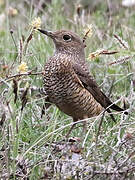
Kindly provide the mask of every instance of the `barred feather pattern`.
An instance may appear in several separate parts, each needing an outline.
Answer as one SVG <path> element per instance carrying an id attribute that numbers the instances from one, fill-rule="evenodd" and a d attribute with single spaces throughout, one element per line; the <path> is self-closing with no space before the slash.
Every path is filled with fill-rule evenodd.
<path id="1" fill-rule="evenodd" d="M 85 89 L 83 85 L 79 79 L 78 78 L 73 68 L 73 63 L 78 63 L 77 59 L 73 59 L 78 56 L 72 56 L 72 54 L 68 55 L 65 52 L 61 53 L 56 52 L 49 60 L 47 64 L 46 62 L 45 69 L 45 73 L 43 78 L 44 86 L 44 91 L 47 96 L 48 96 L 49 100 L 49 102 L 54 103 L 60 110 L 76 119 L 82 119 L 85 117 L 91 117 L 95 116 L 99 114 L 103 111 L 103 107 L 98 103 L 87 89 Z M 84 65 L 82 61 L 82 65 L 85 70 L 87 70 L 85 64 Z"/>

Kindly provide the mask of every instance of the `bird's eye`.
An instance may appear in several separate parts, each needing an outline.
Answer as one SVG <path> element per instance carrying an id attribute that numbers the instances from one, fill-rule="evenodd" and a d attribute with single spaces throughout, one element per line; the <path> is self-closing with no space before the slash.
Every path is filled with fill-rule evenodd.
<path id="1" fill-rule="evenodd" d="M 66 41 L 71 41 L 71 36 L 69 35 L 63 35 L 63 39 Z"/>

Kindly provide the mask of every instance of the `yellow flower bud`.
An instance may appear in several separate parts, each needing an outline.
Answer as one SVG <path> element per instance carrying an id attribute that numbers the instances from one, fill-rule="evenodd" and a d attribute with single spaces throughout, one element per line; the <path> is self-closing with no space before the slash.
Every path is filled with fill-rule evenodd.
<path id="1" fill-rule="evenodd" d="M 10 7 L 9 7 L 8 11 L 8 15 L 12 16 L 16 16 L 18 14 L 18 10 L 14 8 Z"/>
<path id="2" fill-rule="evenodd" d="M 39 29 L 41 25 L 41 20 L 39 16 L 38 18 L 36 18 L 31 22 L 31 26 L 35 29 Z"/>
<path id="3" fill-rule="evenodd" d="M 91 37 L 93 33 L 92 24 L 88 25 L 87 26 L 84 30 L 84 36 Z"/>
<path id="4" fill-rule="evenodd" d="M 27 72 L 28 68 L 27 64 L 24 62 L 23 62 L 18 66 L 18 70 L 20 73 L 24 73 Z"/>
<path id="5" fill-rule="evenodd" d="M 89 54 L 88 59 L 93 59 L 99 57 L 99 55 L 104 51 L 102 50 L 98 50 Z"/>

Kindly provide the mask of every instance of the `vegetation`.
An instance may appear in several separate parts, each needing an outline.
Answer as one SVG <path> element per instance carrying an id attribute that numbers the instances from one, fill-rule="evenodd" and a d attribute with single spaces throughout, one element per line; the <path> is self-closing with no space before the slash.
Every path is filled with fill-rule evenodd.
<path id="1" fill-rule="evenodd" d="M 93 179 L 135 179 L 135 173 L 135 94 L 134 90 L 135 82 L 135 62 L 135 30 L 135 14 L 134 7 L 129 8 L 125 8 L 120 5 L 121 1 L 97 1 L 97 4 L 89 6 L 84 3 L 80 4 L 77 0 L 74 2 L 67 0 L 29 1 L 23 0 L 19 2 L 16 0 L 8 1 L 0 0 L 0 37 L 1 41 L 0 46 L 0 179 Z M 78 141 L 81 137 L 82 127 L 80 122 L 71 133 L 70 137 L 79 137 L 68 140 L 69 142 L 63 141 L 65 135 L 68 131 L 72 124 L 72 118 L 59 111 L 56 106 L 52 106 L 45 110 L 45 114 L 41 117 L 44 101 L 44 97 L 38 91 L 42 84 L 42 74 L 44 65 L 49 57 L 53 54 L 54 47 L 52 41 L 48 38 L 35 31 L 31 25 L 33 20 L 40 17 L 42 24 L 42 28 L 53 31 L 61 29 L 69 29 L 77 33 L 83 38 L 87 28 L 92 27 L 92 35 L 86 39 L 86 59 L 91 73 L 106 94 L 121 107 L 128 109 L 129 115 L 114 112 L 116 123 L 113 122 L 107 113 L 93 118 L 87 119 L 87 133 L 82 142 Z"/>

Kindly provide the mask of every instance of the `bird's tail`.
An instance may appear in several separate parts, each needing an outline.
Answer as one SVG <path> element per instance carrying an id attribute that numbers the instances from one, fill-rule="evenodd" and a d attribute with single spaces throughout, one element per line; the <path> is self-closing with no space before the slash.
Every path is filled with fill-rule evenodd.
<path id="1" fill-rule="evenodd" d="M 113 104 L 110 106 L 108 107 L 116 111 L 120 112 L 124 112 L 125 115 L 128 115 L 128 112 L 121 108 L 115 104 Z"/>

